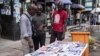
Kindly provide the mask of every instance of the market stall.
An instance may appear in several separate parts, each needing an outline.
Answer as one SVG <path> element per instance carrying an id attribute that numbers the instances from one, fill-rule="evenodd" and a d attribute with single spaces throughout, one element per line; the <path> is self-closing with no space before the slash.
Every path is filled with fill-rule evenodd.
<path id="1" fill-rule="evenodd" d="M 25 55 L 26 56 L 89 56 L 89 38 L 90 32 L 71 32 L 72 40 L 71 42 L 67 41 L 66 42 L 64 41 L 55 41 L 55 42 L 48 45 L 42 47 L 36 51 Z"/>
<path id="2" fill-rule="evenodd" d="M 78 42 L 66 42 L 66 43 L 59 41 L 57 41 L 49 45 L 41 47 L 40 49 L 35 52 L 28 54 L 24 55 L 27 56 L 82 56 L 84 52 L 88 45 L 84 43 Z"/>

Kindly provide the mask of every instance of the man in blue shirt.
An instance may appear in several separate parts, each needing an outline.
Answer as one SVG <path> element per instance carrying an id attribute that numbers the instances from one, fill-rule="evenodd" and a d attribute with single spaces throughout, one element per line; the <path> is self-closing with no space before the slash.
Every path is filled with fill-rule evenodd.
<path id="1" fill-rule="evenodd" d="M 29 6 L 26 12 L 23 13 L 21 17 L 20 25 L 21 35 L 21 40 L 22 44 L 23 48 L 22 46 L 23 50 L 23 53 L 24 55 L 29 53 L 32 52 L 33 47 L 32 34 L 32 25 L 31 20 L 32 22 L 32 16 L 34 15 L 37 8 L 35 5 L 36 4 L 33 4 L 29 5 Z"/>

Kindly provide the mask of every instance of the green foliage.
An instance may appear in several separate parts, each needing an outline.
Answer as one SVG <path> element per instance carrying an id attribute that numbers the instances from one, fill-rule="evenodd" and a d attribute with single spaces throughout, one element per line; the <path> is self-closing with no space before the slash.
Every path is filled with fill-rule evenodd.
<path id="1" fill-rule="evenodd" d="M 92 37 L 90 37 L 89 40 L 89 44 L 92 45 L 95 43 L 95 39 Z"/>

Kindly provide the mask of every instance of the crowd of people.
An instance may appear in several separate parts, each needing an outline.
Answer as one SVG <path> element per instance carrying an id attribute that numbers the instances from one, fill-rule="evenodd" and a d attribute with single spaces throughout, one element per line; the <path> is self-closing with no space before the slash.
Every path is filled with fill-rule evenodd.
<path id="1" fill-rule="evenodd" d="M 23 52 L 24 56 L 25 54 L 33 52 L 33 48 L 36 52 L 36 50 L 45 45 L 46 34 L 45 34 L 47 29 L 46 26 L 46 20 L 47 16 L 43 13 L 42 12 L 42 7 L 39 3 L 38 5 L 32 3 L 32 4 L 29 5 L 27 9 L 27 11 L 26 11 L 22 14 L 20 22 L 21 36 L 21 40 L 23 48 Z M 58 41 L 62 41 L 64 38 L 64 33 L 66 30 L 66 21 L 68 17 L 68 15 L 67 11 L 63 10 L 63 5 L 60 1 L 57 5 L 58 9 L 54 10 L 52 17 L 52 27 L 51 25 L 52 29 L 52 32 L 50 40 L 50 43 L 52 43 L 57 39 Z M 33 47 L 34 45 L 34 49 Z"/>

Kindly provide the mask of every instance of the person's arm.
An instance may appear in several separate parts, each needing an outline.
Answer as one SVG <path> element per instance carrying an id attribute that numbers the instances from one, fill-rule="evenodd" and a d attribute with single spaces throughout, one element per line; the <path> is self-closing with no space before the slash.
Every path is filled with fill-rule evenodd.
<path id="1" fill-rule="evenodd" d="M 67 11 L 64 15 L 64 32 L 68 31 L 67 30 L 66 27 L 67 29 L 67 24 L 68 14 Z"/>
<path id="2" fill-rule="evenodd" d="M 68 14 L 66 13 L 65 12 L 63 18 L 64 16 L 63 20 L 64 18 L 64 26 L 63 31 L 63 35 L 62 36 L 64 40 L 65 37 L 65 32 L 67 31 L 66 27 L 67 29 L 67 22 Z"/>

